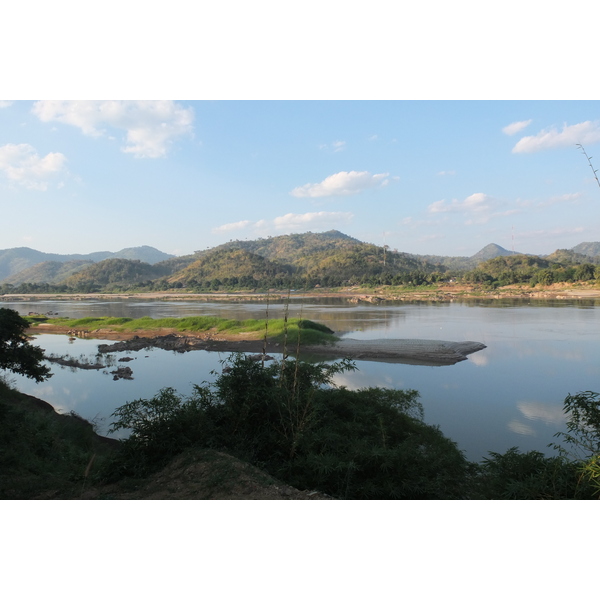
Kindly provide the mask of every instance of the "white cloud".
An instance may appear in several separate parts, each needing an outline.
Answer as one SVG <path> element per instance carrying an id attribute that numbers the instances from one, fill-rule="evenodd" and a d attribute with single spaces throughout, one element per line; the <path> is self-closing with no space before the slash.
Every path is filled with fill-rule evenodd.
<path id="1" fill-rule="evenodd" d="M 559 237 L 574 236 L 581 236 L 585 231 L 584 227 L 578 226 L 579 227 L 563 228 L 557 228 L 546 230 L 531 230 L 526 232 L 522 232 L 518 235 L 520 239 L 531 239 L 535 240 L 544 239 L 553 239 Z"/>
<path id="2" fill-rule="evenodd" d="M 320 183 L 313 184 L 309 183 L 293 189 L 290 194 L 296 197 L 309 197 L 313 198 L 320 197 L 340 195 L 351 195 L 356 194 L 366 189 L 384 185 L 388 182 L 387 178 L 389 173 L 376 174 L 372 175 L 367 171 L 360 172 L 354 171 L 347 172 L 343 171 L 328 177 Z"/>
<path id="3" fill-rule="evenodd" d="M 553 205 L 567 203 L 575 203 L 584 195 L 580 192 L 575 192 L 551 197 L 547 199 L 539 201 L 517 199 L 517 204 L 523 208 L 544 209 Z"/>
<path id="4" fill-rule="evenodd" d="M 493 200 L 491 197 L 483 193 L 475 193 L 466 198 L 463 202 L 455 199 L 450 204 L 446 200 L 442 200 L 432 203 L 428 208 L 428 212 L 432 213 L 449 212 L 466 212 L 470 213 L 485 212 L 490 210 L 492 206 Z"/>
<path id="5" fill-rule="evenodd" d="M 321 144 L 319 145 L 319 149 L 324 150 L 330 150 L 334 152 L 338 152 L 344 150 L 346 146 L 346 142 L 344 141 L 336 141 L 329 144 Z"/>
<path id="6" fill-rule="evenodd" d="M 517 133 L 527 127 L 532 121 L 531 118 L 530 120 L 514 122 L 503 128 L 502 132 L 507 135 L 513 135 Z"/>
<path id="7" fill-rule="evenodd" d="M 251 224 L 252 221 L 244 220 L 241 221 L 225 224 L 215 228 L 214 227 L 212 231 L 215 233 L 226 232 L 238 230 L 243 229 L 247 227 Z"/>
<path id="8" fill-rule="evenodd" d="M 492 212 L 498 203 L 495 199 L 483 193 L 474 193 L 462 201 L 454 199 L 450 202 L 442 200 L 432 203 L 427 209 L 429 213 L 460 213 L 471 216 L 465 223 L 467 225 L 480 224 L 488 222 L 492 216 L 505 216 L 504 213 Z"/>
<path id="9" fill-rule="evenodd" d="M 194 116 L 192 109 L 187 109 L 171 101 L 39 101 L 34 103 L 33 112 L 39 119 L 45 122 L 56 121 L 78 127 L 84 134 L 96 137 L 108 135 L 104 128 L 109 127 L 126 131 L 126 145 L 122 148 L 122 152 L 131 153 L 136 157 L 155 158 L 165 156 L 170 145 L 175 138 L 191 133 Z"/>
<path id="10" fill-rule="evenodd" d="M 558 196 L 554 196 L 548 199 L 547 201 L 539 203 L 538 206 L 543 207 L 550 206 L 555 204 L 570 203 L 574 203 L 582 197 L 582 193 L 580 191 L 575 193 L 569 193 Z"/>
<path id="11" fill-rule="evenodd" d="M 236 230 L 249 229 L 263 233 L 287 231 L 305 231 L 310 228 L 321 229 L 325 229 L 340 226 L 351 221 L 354 215 L 349 212 L 326 212 L 323 211 L 301 214 L 290 213 L 270 220 L 263 219 L 255 222 L 249 221 L 240 221 L 222 225 L 213 229 L 213 233 L 222 233 Z"/>
<path id="12" fill-rule="evenodd" d="M 441 171 L 437 173 L 437 176 L 452 176 L 456 174 L 457 173 L 453 170 L 448 170 L 450 171 Z"/>
<path id="13" fill-rule="evenodd" d="M 62 171 L 66 162 L 66 157 L 60 153 L 49 153 L 41 158 L 30 144 L 8 144 L 0 148 L 0 171 L 4 172 L 8 179 L 30 189 L 35 189 L 43 191 L 47 190 L 51 178 Z"/>
<path id="14" fill-rule="evenodd" d="M 354 214 L 347 212 L 326 212 L 322 211 L 318 212 L 299 214 L 289 213 L 283 216 L 274 218 L 273 223 L 276 229 L 296 229 L 309 227 L 316 227 L 320 228 L 334 226 L 349 222 L 352 218 Z"/>
<path id="15" fill-rule="evenodd" d="M 0 100 L 0 109 L 9 107 L 14 103 L 11 101 Z"/>
<path id="16" fill-rule="evenodd" d="M 520 139 L 511 151 L 514 153 L 531 153 L 549 149 L 572 146 L 579 144 L 585 145 L 600 142 L 600 122 L 585 121 L 574 125 L 568 126 L 565 124 L 560 132 L 555 128 L 546 129 L 534 136 L 527 136 Z"/>

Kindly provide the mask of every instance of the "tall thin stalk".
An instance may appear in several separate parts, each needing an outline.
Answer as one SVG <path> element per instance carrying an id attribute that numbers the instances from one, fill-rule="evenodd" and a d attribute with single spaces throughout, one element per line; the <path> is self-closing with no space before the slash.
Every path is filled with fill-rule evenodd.
<path id="1" fill-rule="evenodd" d="M 576 146 L 580 148 L 583 153 L 586 157 L 590 166 L 594 174 L 594 176 L 599 187 L 600 187 L 600 181 L 598 178 L 597 174 L 598 170 L 594 168 L 591 162 L 591 157 L 586 152 L 584 148 L 581 144 L 576 144 Z"/>
<path id="2" fill-rule="evenodd" d="M 284 332 L 283 347 L 282 359 L 281 364 L 281 381 L 283 378 L 283 373 L 285 368 L 285 364 L 287 356 L 287 347 L 288 325 L 289 307 L 291 291 L 291 285 L 288 289 L 287 297 L 284 308 L 284 319 L 283 328 Z"/>
<path id="3" fill-rule="evenodd" d="M 264 365 L 266 356 L 267 342 L 268 331 L 269 311 L 269 293 L 267 292 L 266 308 L 265 331 L 263 343 L 262 362 L 262 366 L 264 369 Z"/>

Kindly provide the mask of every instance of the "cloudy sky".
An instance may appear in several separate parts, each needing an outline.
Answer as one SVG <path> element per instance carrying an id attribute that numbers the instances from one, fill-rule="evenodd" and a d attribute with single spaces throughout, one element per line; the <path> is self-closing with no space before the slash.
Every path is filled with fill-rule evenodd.
<path id="1" fill-rule="evenodd" d="M 49 101 L 5 101 L 0 104 L 0 191 L 3 219 L 12 224 L 0 233 L 0 249 L 24 246 L 47 252 L 83 253 L 149 244 L 171 254 L 185 254 L 234 239 L 249 239 L 298 232 L 337 229 L 359 239 L 417 254 L 471 255 L 490 242 L 527 253 L 548 253 L 586 241 L 600 241 L 600 190 L 585 156 L 576 145 L 583 144 L 596 168 L 600 166 L 600 112 L 599 101 Z"/>
<path id="2" fill-rule="evenodd" d="M 29 19 L 30 4 L 11 5 L 0 45 L 4 57 L 0 107 L 0 249 L 24 246 L 47 252 L 82 253 L 150 244 L 168 253 L 186 254 L 234 239 L 252 239 L 295 232 L 339 230 L 358 239 L 417 254 L 471 255 L 490 242 L 527 253 L 548 253 L 586 241 L 600 241 L 600 191 L 587 160 L 575 144 L 583 144 L 596 168 L 600 168 L 600 112 L 594 63 L 597 20 L 557 11 L 545 13 L 542 26 L 532 30 L 531 21 L 540 19 L 538 5 L 506 0 L 502 12 L 474 14 L 471 2 L 421 4 L 403 8 L 401 19 L 385 1 L 373 0 L 368 11 L 351 10 L 343 2 L 307 0 L 302 11 L 282 12 L 274 1 L 230 2 L 203 7 L 202 19 L 183 18 L 187 4 L 173 0 L 170 11 L 150 10 L 140 13 L 136 3 L 108 0 L 87 27 L 73 28 L 71 3 L 61 0 L 52 6 L 36 2 L 38 19 Z"/>

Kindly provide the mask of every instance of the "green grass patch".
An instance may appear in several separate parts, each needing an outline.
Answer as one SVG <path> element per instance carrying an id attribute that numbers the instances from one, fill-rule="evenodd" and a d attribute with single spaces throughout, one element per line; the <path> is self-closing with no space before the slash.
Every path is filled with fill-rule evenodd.
<path id="1" fill-rule="evenodd" d="M 324 325 L 305 319 L 276 319 L 267 321 L 263 319 L 248 319 L 242 321 L 211 316 L 190 316 L 192 317 L 154 319 L 150 317 L 143 317 L 139 319 L 107 317 L 87 317 L 78 319 L 58 318 L 43 318 L 45 323 L 77 329 L 95 330 L 100 329 L 108 329 L 119 332 L 146 330 L 173 329 L 179 332 L 200 332 L 215 329 L 220 332 L 231 334 L 255 333 L 257 339 L 263 338 L 266 330 L 268 340 L 293 344 L 299 343 L 309 345 L 318 344 L 333 343 L 338 340 L 333 331 Z"/>

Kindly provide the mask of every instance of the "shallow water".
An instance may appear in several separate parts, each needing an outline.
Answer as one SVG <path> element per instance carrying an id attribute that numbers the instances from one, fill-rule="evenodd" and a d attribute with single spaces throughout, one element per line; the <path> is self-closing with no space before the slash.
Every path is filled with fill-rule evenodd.
<path id="1" fill-rule="evenodd" d="M 371 386 L 418 389 L 424 407 L 426 422 L 437 425 L 473 460 L 479 460 L 490 451 L 502 452 L 512 446 L 551 453 L 546 444 L 554 442 L 553 433 L 564 429 L 563 401 L 567 394 L 585 390 L 600 390 L 600 312 L 592 300 L 531 302 L 521 301 L 450 303 L 399 303 L 379 305 L 353 305 L 338 299 L 311 300 L 291 303 L 289 316 L 300 316 L 326 324 L 340 335 L 354 339 L 411 338 L 483 342 L 488 348 L 469 356 L 468 360 L 451 366 L 436 367 L 357 361 L 358 371 L 337 376 L 336 382 L 352 389 Z M 52 365 L 53 377 L 47 382 L 36 384 L 24 378 L 12 376 L 20 390 L 44 399 L 63 411 L 74 411 L 97 422 L 101 433 L 105 433 L 113 410 L 129 400 L 151 396 L 163 387 L 170 386 L 185 394 L 190 392 L 193 384 L 215 379 L 210 371 L 220 369 L 220 361 L 229 355 L 199 351 L 182 354 L 159 350 L 129 353 L 136 360 L 126 363 L 134 372 L 134 381 L 115 380 L 104 372 L 73 370 Z M 208 314 L 234 318 L 265 318 L 266 303 L 174 302 L 129 300 L 72 302 L 43 301 L 39 302 L 0 303 L 21 313 L 53 311 L 68 317 L 97 316 L 162 317 Z M 101 340 L 79 340 L 69 344 L 66 336 L 40 335 L 34 343 L 53 353 L 92 356 Z M 277 318 L 283 315 L 283 302 L 269 305 L 269 317 Z"/>

